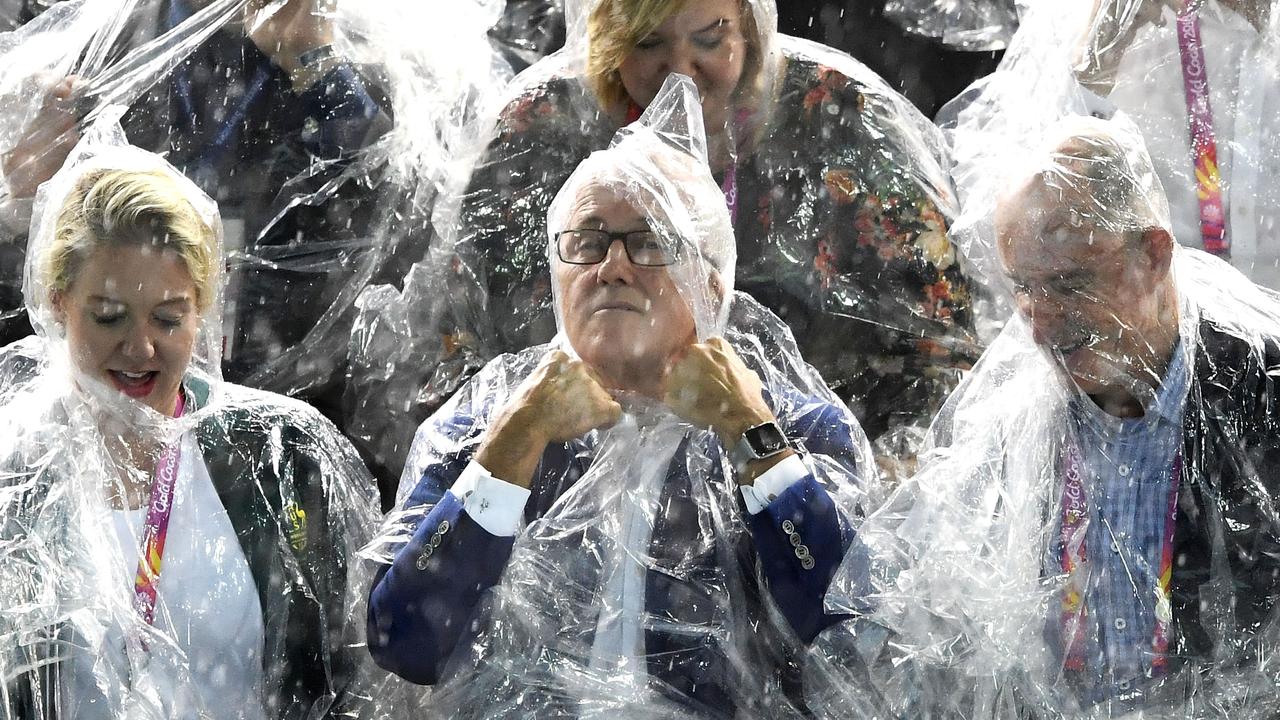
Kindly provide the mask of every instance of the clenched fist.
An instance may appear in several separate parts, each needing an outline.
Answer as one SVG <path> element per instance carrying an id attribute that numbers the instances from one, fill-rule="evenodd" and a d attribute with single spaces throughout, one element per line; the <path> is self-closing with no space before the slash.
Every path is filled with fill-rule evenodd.
<path id="1" fill-rule="evenodd" d="M 548 443 L 569 441 L 595 429 L 612 426 L 621 417 L 621 407 L 604 387 L 596 373 L 584 363 L 559 350 L 553 350 L 547 354 L 532 374 L 523 382 L 490 424 L 475 459 L 496 478 L 528 488 L 539 459 Z"/>
<path id="2" fill-rule="evenodd" d="M 676 414 L 693 424 L 712 427 L 727 447 L 735 443 L 744 431 L 752 427 L 775 419 L 773 413 L 764 401 L 761 382 L 757 374 L 747 367 L 725 340 L 717 337 L 688 347 L 668 370 L 664 401 Z"/>

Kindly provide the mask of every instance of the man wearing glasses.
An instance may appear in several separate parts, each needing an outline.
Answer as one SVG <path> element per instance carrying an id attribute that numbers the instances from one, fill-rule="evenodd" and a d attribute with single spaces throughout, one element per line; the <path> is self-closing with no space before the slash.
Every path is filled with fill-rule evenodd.
<path id="1" fill-rule="evenodd" d="M 521 698 L 520 716 L 551 716 L 568 697 L 572 715 L 638 702 L 692 716 L 733 717 L 736 710 L 772 715 L 783 666 L 824 628 L 841 619 L 823 612 L 825 588 L 853 541 L 852 524 L 875 477 L 869 447 L 856 420 L 801 358 L 782 322 L 747 296 L 732 292 L 735 244 L 721 193 L 705 166 L 653 139 L 637 157 L 634 137 L 585 161 L 551 206 L 548 249 L 559 332 L 553 343 L 494 359 L 418 430 L 401 483 L 399 506 L 388 518 L 386 567 L 370 593 L 369 648 L 380 665 L 414 682 L 436 685 L 431 709 L 449 717 L 505 717 L 504 698 Z"/>

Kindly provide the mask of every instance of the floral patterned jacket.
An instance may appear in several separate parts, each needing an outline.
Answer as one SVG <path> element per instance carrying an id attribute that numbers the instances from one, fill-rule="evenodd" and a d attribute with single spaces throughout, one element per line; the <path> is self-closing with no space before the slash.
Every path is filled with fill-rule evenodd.
<path id="1" fill-rule="evenodd" d="M 920 157 L 924 143 L 907 139 L 924 118 L 904 116 L 905 102 L 806 56 L 788 53 L 769 118 L 752 151 L 742 152 L 734 170 L 737 203 L 731 201 L 738 244 L 737 286 L 780 315 L 792 329 L 805 357 L 852 408 L 873 440 L 895 426 L 925 424 L 977 352 L 970 332 L 970 291 L 947 233 L 947 221 L 938 205 L 952 197 L 950 187 L 938 187 L 928 179 L 942 177 L 938 157 Z M 462 201 L 455 269 L 459 294 L 469 298 L 457 319 L 461 330 L 452 340 L 480 344 L 487 358 L 549 340 L 555 330 L 546 253 L 546 211 L 561 185 L 589 152 L 606 147 L 616 129 L 580 80 L 560 77 L 531 86 L 502 111 L 493 139 L 479 160 Z"/>

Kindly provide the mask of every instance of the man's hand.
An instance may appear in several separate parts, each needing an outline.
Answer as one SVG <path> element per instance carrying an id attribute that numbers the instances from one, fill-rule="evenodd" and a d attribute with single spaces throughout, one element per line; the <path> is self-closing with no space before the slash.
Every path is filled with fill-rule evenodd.
<path id="1" fill-rule="evenodd" d="M 570 358 L 563 350 L 550 351 L 538 367 L 520 386 L 491 423 L 476 455 L 476 460 L 493 476 L 528 489 L 539 460 L 548 443 L 569 441 L 595 429 L 611 426 L 621 417 L 621 407 L 604 387 L 597 375 L 581 360 Z"/>
<path id="2" fill-rule="evenodd" d="M 764 401 L 762 384 L 757 374 L 747 367 L 725 340 L 717 337 L 688 347 L 681 357 L 674 362 L 668 371 L 664 401 L 677 415 L 696 425 L 712 427 L 726 448 L 733 448 L 747 429 L 768 422 L 776 422 L 775 415 Z M 778 455 L 750 463 L 746 471 L 737 477 L 738 484 L 750 484 L 760 474 L 795 452 L 788 450 Z"/>
<path id="3" fill-rule="evenodd" d="M 664 401 L 677 415 L 694 424 L 713 428 L 727 446 L 735 443 L 744 431 L 752 427 L 776 419 L 764 401 L 761 382 L 758 376 L 744 364 L 729 344 L 721 338 L 713 338 L 704 343 L 693 344 L 674 362 L 668 371 Z"/>
<path id="4" fill-rule="evenodd" d="M 34 196 L 40 184 L 48 180 L 60 169 L 68 155 L 81 138 L 77 128 L 78 119 L 75 100 L 78 77 L 69 76 L 58 83 L 46 94 L 39 112 L 29 125 L 18 143 L 0 159 L 0 163 L 12 197 L 22 199 Z"/>
<path id="5" fill-rule="evenodd" d="M 1093 91 L 1103 95 L 1110 94 L 1119 64 L 1139 31 L 1149 25 L 1162 26 L 1164 22 L 1163 12 L 1166 7 L 1177 13 L 1183 10 L 1184 0 L 1094 0 L 1094 7 L 1085 35 L 1081 41 L 1077 60 L 1074 70 L 1080 82 Z"/>
<path id="6" fill-rule="evenodd" d="M 251 0 L 247 7 L 246 33 L 250 40 L 279 67 L 290 75 L 296 89 L 302 90 L 315 73 L 302 66 L 299 55 L 335 42 L 336 31 L 332 17 L 337 0 Z"/>

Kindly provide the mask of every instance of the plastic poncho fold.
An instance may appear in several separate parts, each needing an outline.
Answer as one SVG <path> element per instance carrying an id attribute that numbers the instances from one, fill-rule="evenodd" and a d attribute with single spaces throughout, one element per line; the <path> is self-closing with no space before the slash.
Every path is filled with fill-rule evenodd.
<path id="1" fill-rule="evenodd" d="M 1018 26 L 1018 11 L 1014 0 L 887 0 L 884 6 L 884 14 L 909 33 L 934 39 L 949 47 L 969 51 L 996 51 L 1005 49 Z"/>

